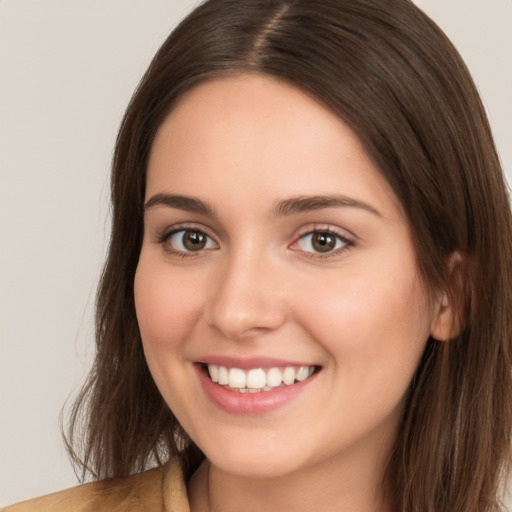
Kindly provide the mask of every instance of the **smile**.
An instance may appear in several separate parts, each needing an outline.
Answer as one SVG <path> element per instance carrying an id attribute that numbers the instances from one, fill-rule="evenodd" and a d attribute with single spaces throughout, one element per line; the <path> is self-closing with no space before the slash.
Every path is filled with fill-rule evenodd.
<path id="1" fill-rule="evenodd" d="M 235 358 L 227 356 L 209 356 L 201 361 L 197 361 L 195 365 L 197 375 L 207 398 L 214 405 L 226 413 L 245 416 L 260 416 L 271 412 L 293 402 L 296 397 L 315 387 L 314 383 L 322 369 L 321 366 L 264 357 L 242 358 Z"/>
<path id="2" fill-rule="evenodd" d="M 232 391 L 243 393 L 254 393 L 267 392 L 279 388 L 289 386 L 307 380 L 315 371 L 316 366 L 300 366 L 272 367 L 267 369 L 259 368 L 254 368 L 246 370 L 234 367 L 230 368 L 223 366 L 212 364 L 207 364 L 207 372 L 212 382 L 216 383 Z"/>

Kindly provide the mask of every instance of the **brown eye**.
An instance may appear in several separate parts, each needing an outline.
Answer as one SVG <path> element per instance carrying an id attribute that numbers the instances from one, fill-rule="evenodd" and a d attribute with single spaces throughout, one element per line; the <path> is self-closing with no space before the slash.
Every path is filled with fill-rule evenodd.
<path id="1" fill-rule="evenodd" d="M 334 232 L 328 231 L 313 231 L 302 236 L 296 243 L 297 248 L 306 253 L 315 254 L 325 254 L 344 249 L 348 246 L 352 245 L 351 241 Z"/>
<path id="2" fill-rule="evenodd" d="M 333 250 L 336 246 L 337 238 L 332 234 L 328 233 L 316 232 L 312 236 L 311 244 L 315 251 L 325 253 Z"/>
<path id="3" fill-rule="evenodd" d="M 167 244 L 175 251 L 184 253 L 201 251 L 205 249 L 210 249 L 215 247 L 215 242 L 206 234 L 200 230 L 190 229 L 181 229 L 170 235 L 167 240 Z"/>
<path id="4" fill-rule="evenodd" d="M 188 250 L 192 251 L 196 251 L 204 249 L 206 245 L 207 239 L 206 235 L 204 233 L 197 231 L 190 231 L 188 230 L 184 232 L 182 240 L 183 242 L 183 246 Z"/>

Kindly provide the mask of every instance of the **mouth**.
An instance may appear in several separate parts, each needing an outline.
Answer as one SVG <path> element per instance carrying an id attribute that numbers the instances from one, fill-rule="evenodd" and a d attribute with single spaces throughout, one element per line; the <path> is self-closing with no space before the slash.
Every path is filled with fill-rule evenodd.
<path id="1" fill-rule="evenodd" d="M 221 386 L 230 391 L 241 393 L 263 393 L 275 390 L 281 388 L 285 388 L 305 381 L 321 369 L 317 365 L 308 366 L 286 366 L 282 367 L 278 366 L 266 368 L 255 368 L 243 369 L 235 367 L 230 367 L 214 364 L 203 364 L 204 372 L 212 382 Z"/>
<path id="2" fill-rule="evenodd" d="M 264 415 L 293 402 L 296 397 L 304 393 L 306 389 L 314 389 L 313 381 L 321 370 L 321 366 L 268 358 L 255 357 L 242 359 L 225 356 L 209 356 L 203 360 L 195 362 L 199 378 L 206 395 L 212 403 L 225 412 L 230 414 L 254 417 Z"/>

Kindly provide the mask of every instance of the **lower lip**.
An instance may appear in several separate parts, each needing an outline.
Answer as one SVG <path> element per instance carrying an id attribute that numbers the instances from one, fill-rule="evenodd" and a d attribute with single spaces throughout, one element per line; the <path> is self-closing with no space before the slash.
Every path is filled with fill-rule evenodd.
<path id="1" fill-rule="evenodd" d="M 316 377 L 316 373 L 305 380 L 291 385 L 276 388 L 269 391 L 262 391 L 258 393 L 242 393 L 233 391 L 213 382 L 206 373 L 205 368 L 201 365 L 197 365 L 199 377 L 204 390 L 213 403 L 222 410 L 231 414 L 244 415 L 261 415 L 279 408 L 290 402 L 302 392 Z"/>

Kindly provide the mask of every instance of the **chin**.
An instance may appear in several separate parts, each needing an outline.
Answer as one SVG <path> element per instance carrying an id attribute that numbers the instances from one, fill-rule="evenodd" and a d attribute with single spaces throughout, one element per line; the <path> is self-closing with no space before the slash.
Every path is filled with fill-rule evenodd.
<path id="1" fill-rule="evenodd" d="M 218 444 L 216 449 L 204 451 L 205 455 L 212 464 L 226 473 L 241 478 L 261 479 L 281 477 L 296 472 L 305 462 L 303 459 L 304 455 L 301 450 L 293 450 L 287 449 L 283 446 L 279 449 L 273 449 L 275 445 L 269 443 L 265 446 L 265 442 L 255 443 L 248 442 L 243 446 L 234 443 L 227 447 Z"/>
<path id="2" fill-rule="evenodd" d="M 209 459 L 211 463 L 224 472 L 238 478 L 251 479 L 273 479 L 286 476 L 296 472 L 299 468 L 297 464 L 294 464 L 289 461 L 252 459 L 231 459 L 227 460 L 224 458 L 218 461 Z"/>

